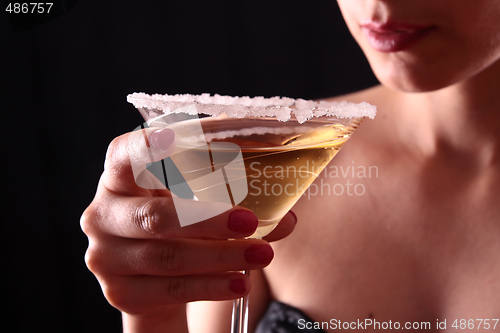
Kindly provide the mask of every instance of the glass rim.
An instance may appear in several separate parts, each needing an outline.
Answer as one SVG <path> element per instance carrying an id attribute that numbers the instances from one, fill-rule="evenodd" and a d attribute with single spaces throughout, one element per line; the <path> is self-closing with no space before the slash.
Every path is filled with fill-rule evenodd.
<path id="1" fill-rule="evenodd" d="M 204 94 L 198 95 L 191 95 L 187 94 L 181 95 L 150 95 L 143 93 L 134 93 L 127 96 L 127 101 L 135 106 L 141 113 L 146 121 L 164 114 L 172 114 L 185 113 L 191 115 L 197 115 L 202 114 L 214 116 L 224 114 L 230 117 L 239 119 L 261 117 L 273 117 L 282 122 L 287 122 L 295 117 L 299 123 L 304 123 L 309 120 L 327 117 L 342 119 L 361 118 L 374 118 L 376 114 L 376 107 L 365 102 L 355 103 L 344 101 L 308 101 L 301 99 L 294 99 L 283 97 L 266 98 L 262 97 L 236 97 Z"/>

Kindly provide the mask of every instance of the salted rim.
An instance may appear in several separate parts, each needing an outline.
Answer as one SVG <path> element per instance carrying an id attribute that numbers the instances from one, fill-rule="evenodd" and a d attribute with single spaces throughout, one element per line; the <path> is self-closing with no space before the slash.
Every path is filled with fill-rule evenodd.
<path id="1" fill-rule="evenodd" d="M 294 115 L 299 123 L 303 123 L 309 119 L 322 117 L 353 118 L 361 118 L 365 117 L 373 119 L 376 114 L 376 106 L 365 102 L 355 103 L 344 101 L 337 102 L 317 101 L 279 97 L 266 98 L 262 97 L 241 97 L 223 96 L 216 94 L 212 96 L 207 93 L 199 95 L 183 94 L 169 95 L 137 93 L 127 95 L 127 101 L 137 108 L 156 109 L 166 114 L 176 113 L 203 114 L 217 116 L 223 113 L 230 117 L 236 118 L 253 117 L 275 117 L 280 121 L 286 122 Z M 197 108 L 184 108 L 194 104 Z"/>

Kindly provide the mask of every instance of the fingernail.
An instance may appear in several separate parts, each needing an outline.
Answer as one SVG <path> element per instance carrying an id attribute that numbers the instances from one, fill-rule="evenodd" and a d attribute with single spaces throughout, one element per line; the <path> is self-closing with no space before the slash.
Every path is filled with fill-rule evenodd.
<path id="1" fill-rule="evenodd" d="M 150 146 L 153 148 L 158 149 L 163 151 L 164 150 L 168 149 L 173 142 L 175 137 L 175 133 L 173 130 L 169 129 L 163 129 L 155 131 L 149 137 Z"/>
<path id="2" fill-rule="evenodd" d="M 249 247 L 245 252 L 245 257 L 248 262 L 252 264 L 266 265 L 270 263 L 274 256 L 274 253 L 270 245 L 264 244 L 254 244 Z"/>
<path id="3" fill-rule="evenodd" d="M 298 219 L 296 214 L 292 211 L 288 211 L 293 215 L 294 219 L 294 223 L 297 224 Z"/>
<path id="4" fill-rule="evenodd" d="M 258 225 L 258 220 L 254 213 L 250 211 L 244 210 L 236 210 L 230 214 L 228 222 L 228 228 L 233 231 L 243 234 L 249 234 L 253 233 L 256 229 Z"/>
<path id="5" fill-rule="evenodd" d="M 229 287 L 230 290 L 237 294 L 244 294 L 246 290 L 246 284 L 244 280 L 242 279 L 235 279 L 230 282 Z"/>

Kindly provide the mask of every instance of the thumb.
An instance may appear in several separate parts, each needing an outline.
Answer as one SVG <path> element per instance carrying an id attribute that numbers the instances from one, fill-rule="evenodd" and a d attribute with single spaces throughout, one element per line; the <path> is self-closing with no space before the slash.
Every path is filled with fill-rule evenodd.
<path id="1" fill-rule="evenodd" d="M 176 147 L 176 143 L 175 134 L 173 130 L 166 128 L 145 128 L 147 129 L 138 130 L 131 132 L 127 141 L 127 151 L 130 159 L 130 163 L 135 181 L 138 186 L 148 189 L 165 189 L 165 185 L 161 182 L 151 173 L 146 169 L 153 163 L 164 159 L 170 156 L 174 151 Z"/>

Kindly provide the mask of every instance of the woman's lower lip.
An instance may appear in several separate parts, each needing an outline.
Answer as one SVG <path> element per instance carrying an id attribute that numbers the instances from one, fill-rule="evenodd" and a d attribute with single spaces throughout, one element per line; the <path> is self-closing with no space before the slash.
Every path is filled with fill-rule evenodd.
<path id="1" fill-rule="evenodd" d="M 368 41 L 373 48 L 378 51 L 387 53 L 392 52 L 402 51 L 408 48 L 420 40 L 434 29 L 431 28 L 401 31 L 396 30 L 392 31 L 386 31 L 382 32 L 373 30 L 363 26 L 363 30 Z"/>

